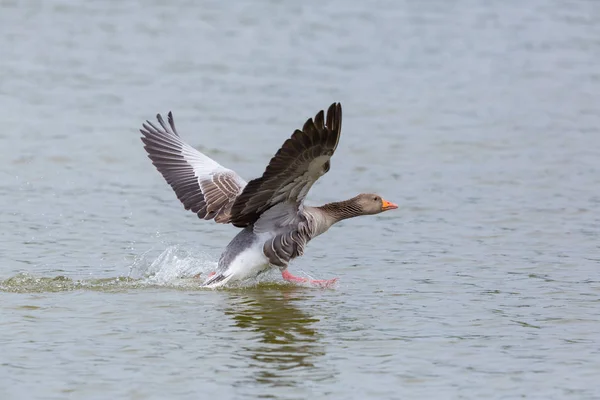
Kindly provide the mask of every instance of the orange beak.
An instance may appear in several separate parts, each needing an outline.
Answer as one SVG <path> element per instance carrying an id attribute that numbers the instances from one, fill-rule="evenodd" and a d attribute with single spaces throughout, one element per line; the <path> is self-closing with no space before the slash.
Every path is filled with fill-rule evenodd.
<path id="1" fill-rule="evenodd" d="M 382 211 L 392 210 L 393 209 L 397 209 L 398 207 L 399 206 L 395 204 L 386 200 L 382 199 Z"/>

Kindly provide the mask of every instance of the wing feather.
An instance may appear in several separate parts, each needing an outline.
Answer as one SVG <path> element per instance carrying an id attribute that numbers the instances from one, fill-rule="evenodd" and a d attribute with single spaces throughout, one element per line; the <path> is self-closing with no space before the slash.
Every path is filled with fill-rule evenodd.
<path id="1" fill-rule="evenodd" d="M 245 181 L 232 170 L 225 168 L 215 161 L 195 149 L 183 141 L 176 130 L 172 113 L 168 113 L 168 126 L 159 113 L 156 117 L 160 127 L 149 121 L 143 124 L 142 135 L 145 150 L 155 166 L 175 192 L 178 198 L 187 210 L 197 213 L 198 217 L 206 220 L 213 219 L 219 223 L 226 223 L 230 222 L 231 209 L 236 199 L 246 185 Z"/>
<path id="2" fill-rule="evenodd" d="M 295 130 L 291 137 L 286 141 L 271 160 L 262 176 L 249 182 L 235 201 L 231 210 L 231 221 L 235 226 L 242 227 L 255 223 L 263 213 L 279 203 L 286 202 L 294 205 L 293 209 L 297 212 L 308 192 L 317 179 L 328 171 L 330 166 L 330 159 L 338 144 L 341 131 L 342 113 L 341 104 L 335 103 L 328 108 L 326 119 L 322 110 L 313 118 L 308 119 L 301 130 Z"/>

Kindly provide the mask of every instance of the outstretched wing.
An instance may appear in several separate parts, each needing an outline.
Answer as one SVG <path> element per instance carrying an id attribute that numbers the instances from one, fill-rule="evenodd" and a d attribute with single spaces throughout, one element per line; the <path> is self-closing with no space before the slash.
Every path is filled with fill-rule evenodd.
<path id="1" fill-rule="evenodd" d="M 145 145 L 144 147 L 155 166 L 175 192 L 178 198 L 183 204 L 186 210 L 191 210 L 201 218 L 208 220 L 213 219 L 219 223 L 226 223 L 230 222 L 231 209 L 237 197 L 246 185 L 245 181 L 235 172 L 224 167 L 187 144 L 182 140 L 177 132 L 171 111 L 169 112 L 167 125 L 159 113 L 156 118 L 160 124 L 159 128 L 148 120 L 140 131 L 144 135 L 141 139 Z"/>
<path id="2" fill-rule="evenodd" d="M 320 176 L 324 175 L 330 169 L 330 159 L 337 147 L 341 131 L 342 115 L 341 103 L 334 103 L 328 109 L 326 119 L 322 110 L 313 118 L 308 119 L 301 130 L 296 130 L 293 134 L 282 146 L 271 160 L 262 177 L 250 181 L 235 201 L 231 211 L 231 221 L 235 226 L 242 227 L 247 226 L 257 221 L 261 214 L 280 203 L 285 203 L 293 207 L 283 206 L 289 213 L 290 209 L 297 211 L 307 193 Z"/>

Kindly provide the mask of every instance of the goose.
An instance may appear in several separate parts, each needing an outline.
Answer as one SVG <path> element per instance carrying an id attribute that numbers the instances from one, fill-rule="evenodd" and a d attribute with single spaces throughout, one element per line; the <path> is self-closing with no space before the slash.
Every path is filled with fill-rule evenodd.
<path id="1" fill-rule="evenodd" d="M 284 280 L 295 283 L 306 283 L 322 287 L 331 287 L 338 279 L 314 280 L 292 275 L 287 269 L 290 261 L 302 255 L 308 242 L 327 231 L 334 224 L 345 219 L 363 215 L 371 215 L 398 208 L 396 204 L 385 200 L 377 194 L 363 193 L 345 201 L 333 202 L 318 207 L 304 206 L 304 199 L 314 183 L 330 169 L 330 160 L 338 145 L 342 122 L 342 108 L 340 103 L 333 103 L 325 115 L 322 109 L 312 118 L 308 119 L 301 130 L 295 130 L 271 159 L 262 176 L 247 182 L 235 172 L 226 168 L 183 141 L 176 129 L 172 112 L 168 112 L 168 123 L 157 113 L 158 126 L 147 120 L 143 125 L 141 140 L 150 160 L 174 191 L 186 210 L 191 210 L 202 219 L 235 226 L 242 229 L 228 244 L 220 257 L 216 270 L 205 279 L 201 286 L 213 288 L 254 277 L 272 268 L 279 268 Z"/>

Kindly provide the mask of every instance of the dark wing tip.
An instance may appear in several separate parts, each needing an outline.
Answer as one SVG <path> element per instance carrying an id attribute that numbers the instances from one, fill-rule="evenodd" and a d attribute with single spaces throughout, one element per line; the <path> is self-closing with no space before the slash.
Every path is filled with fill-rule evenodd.
<path id="1" fill-rule="evenodd" d="M 176 136 L 179 136 L 175 126 L 173 114 L 171 111 L 169 111 L 168 116 L 168 122 L 173 132 Z"/>
<path id="2" fill-rule="evenodd" d="M 327 115 L 327 128 L 334 131 L 341 131 L 342 114 L 342 110 L 341 103 L 334 103 L 328 108 Z"/>
<path id="3" fill-rule="evenodd" d="M 168 125 L 165 121 L 162 115 L 159 113 L 156 114 L 156 120 L 159 124 L 158 126 L 154 123 L 149 120 L 142 124 L 143 129 L 140 129 L 140 131 L 145 137 L 152 136 L 159 136 L 164 137 L 173 136 L 178 138 L 180 137 L 175 127 L 173 115 L 171 111 L 167 115 Z"/>
<path id="4" fill-rule="evenodd" d="M 322 110 L 320 110 L 316 115 L 314 119 L 314 123 L 317 129 L 321 131 L 324 130 L 324 111 Z"/>
<path id="5" fill-rule="evenodd" d="M 332 144 L 334 150 L 336 149 L 338 144 L 341 133 L 342 119 L 342 110 L 341 103 L 333 103 L 328 109 L 326 119 L 326 126 L 328 131 L 334 133 L 332 139 L 334 139 Z"/>
<path id="6" fill-rule="evenodd" d="M 341 128 L 341 103 L 333 103 L 328 109 L 326 115 L 322 109 L 312 118 L 307 119 L 301 130 L 296 129 L 290 138 L 286 140 L 270 161 L 262 176 L 249 182 L 235 201 L 231 210 L 231 223 L 237 227 L 244 227 L 255 222 L 266 209 L 270 208 L 271 192 L 277 189 L 278 180 L 285 179 L 291 173 L 296 173 L 295 168 L 297 168 L 296 161 L 306 150 L 311 150 L 306 157 L 315 157 L 321 154 L 331 156 L 338 144 Z M 329 168 L 329 160 L 323 167 L 326 173 Z"/>

